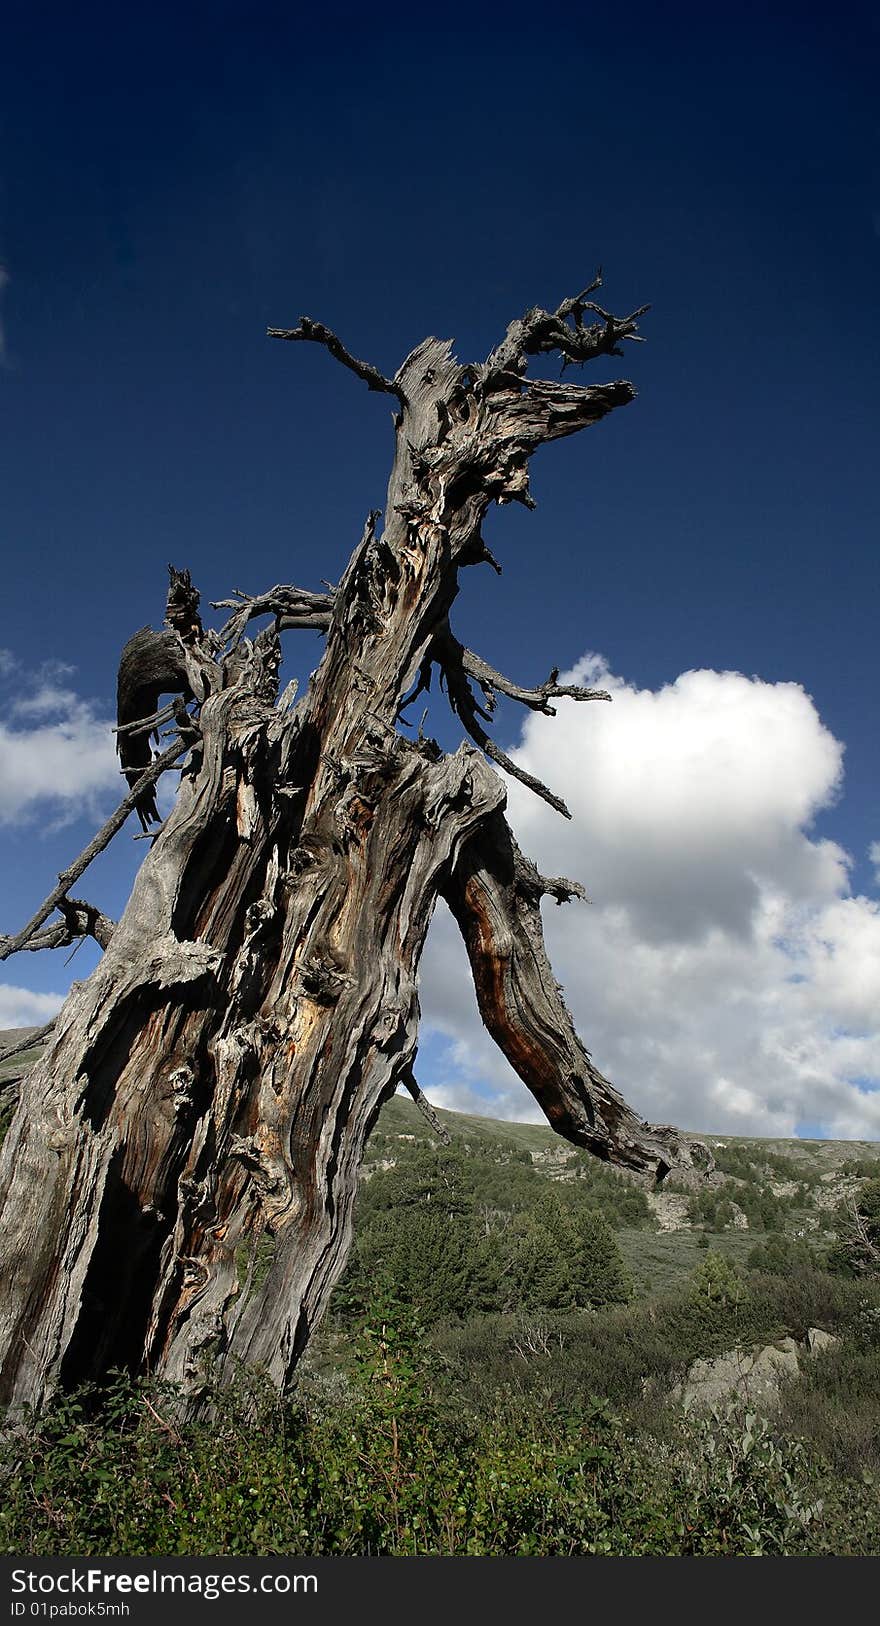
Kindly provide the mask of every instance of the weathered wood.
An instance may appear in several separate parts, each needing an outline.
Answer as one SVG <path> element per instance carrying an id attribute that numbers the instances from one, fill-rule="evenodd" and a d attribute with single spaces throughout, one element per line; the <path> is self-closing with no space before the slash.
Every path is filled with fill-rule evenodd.
<path id="1" fill-rule="evenodd" d="M 395 394 L 400 406 L 383 528 L 372 511 L 340 583 L 323 595 L 287 586 L 223 602 L 233 615 L 219 635 L 203 628 L 189 575 L 172 570 L 164 632 L 143 629 L 125 648 L 120 686 L 120 750 L 130 779 L 142 767 L 161 694 L 173 693 L 178 740 L 137 778 L 121 808 L 2 956 L 28 945 L 93 853 L 133 807 L 149 825 L 156 811 L 143 794 L 165 765 L 189 750 L 176 804 L 155 837 L 97 971 L 69 994 L 46 1053 L 27 1077 L 0 1159 L 4 1236 L 0 1252 L 0 1399 L 14 1407 L 118 1365 L 165 1374 L 196 1404 L 207 1363 L 224 1380 L 246 1361 L 286 1384 L 346 1259 L 363 1147 L 382 1104 L 401 1082 L 412 1088 L 417 1037 L 419 959 L 437 896 L 447 897 L 467 942 L 483 1019 L 558 1131 L 602 1156 L 657 1175 L 691 1157 L 685 1141 L 645 1125 L 594 1067 L 573 1029 L 542 947 L 539 898 L 582 895 L 578 883 L 542 877 L 518 852 L 503 817 L 505 789 L 483 752 L 566 810 L 501 754 L 484 729 L 496 690 L 547 713 L 551 698 L 597 699 L 595 692 L 549 680 L 534 690 L 512 683 L 456 642 L 447 622 L 463 568 L 488 558 L 479 527 L 490 503 L 530 502 L 527 460 L 541 442 L 576 432 L 634 397 L 628 382 L 582 387 L 527 378 L 526 356 L 556 348 L 568 361 L 615 353 L 618 340 L 634 336 L 635 316 L 584 327 L 584 295 L 550 313 L 530 312 L 481 366 L 461 367 L 446 343 L 429 338 L 408 356 L 392 381 L 351 355 L 329 330 L 307 321 L 276 336 L 318 342 L 372 388 Z M 432 741 L 405 739 L 396 727 L 404 695 L 437 661 L 454 707 L 476 742 L 446 757 Z M 281 632 L 300 627 L 326 633 L 324 654 L 302 700 L 277 695 Z M 251 641 L 245 629 L 262 616 L 271 623 Z M 469 680 L 480 683 L 488 709 L 478 707 Z"/>
<path id="2" fill-rule="evenodd" d="M 385 378 L 377 368 L 351 355 L 335 334 L 323 324 L 303 316 L 295 329 L 268 328 L 267 333 L 269 337 L 296 342 L 308 341 L 323 344 L 335 358 L 366 382 L 371 390 L 395 394 L 403 401 L 403 395 L 396 381 Z"/>
<path id="3" fill-rule="evenodd" d="M 402 1081 L 409 1094 L 434 1132 L 443 1144 L 451 1145 L 451 1136 L 442 1124 L 430 1102 L 418 1083 L 411 1068 Z"/>
<path id="4" fill-rule="evenodd" d="M 32 952 L 69 946 L 90 935 L 103 950 L 107 947 L 114 928 L 116 924 L 94 906 L 83 901 L 61 896 L 55 906 L 63 918 L 41 931 L 35 931 L 20 944 L 19 950 Z M 12 940 L 0 936 L 0 949 Z"/>
<path id="5" fill-rule="evenodd" d="M 535 1097 L 554 1130 L 599 1156 L 635 1169 L 665 1174 L 674 1160 L 665 1149 L 665 1139 L 637 1116 L 593 1063 L 576 1032 L 545 951 L 539 897 L 562 883 L 547 883 L 521 853 L 500 809 L 480 826 L 462 852 L 446 883 L 445 897 L 460 928 L 471 965 L 479 1009 L 485 1026 Z"/>
<path id="6" fill-rule="evenodd" d="M 130 638 L 121 654 L 117 683 L 117 748 L 129 786 L 133 788 L 153 760 L 150 739 L 151 733 L 155 736 L 160 721 L 174 712 L 173 706 L 156 710 L 159 697 L 162 693 L 187 691 L 187 672 L 184 647 L 178 635 L 172 630 L 157 632 L 145 626 Z M 144 830 L 160 820 L 154 783 L 140 785 L 135 807 Z M 157 721 L 153 730 L 144 724 L 143 719 L 151 712 Z"/>

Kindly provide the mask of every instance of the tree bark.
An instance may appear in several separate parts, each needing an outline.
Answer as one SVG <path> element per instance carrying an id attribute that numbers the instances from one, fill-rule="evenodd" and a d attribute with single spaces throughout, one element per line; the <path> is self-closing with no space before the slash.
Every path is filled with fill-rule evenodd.
<path id="1" fill-rule="evenodd" d="M 134 808 L 154 837 L 119 925 L 66 895 L 85 864 L 71 867 L 24 932 L 3 941 L 2 955 L 91 932 L 106 950 L 94 975 L 71 990 L 45 1054 L 26 1078 L 0 1162 L 4 1233 L 0 1254 L 0 1400 L 14 1409 L 120 1365 L 177 1380 L 195 1406 L 207 1372 L 229 1380 L 242 1362 L 264 1368 L 280 1387 L 288 1381 L 346 1259 L 361 1156 L 383 1100 L 415 1079 L 419 960 L 436 898 L 446 896 L 464 935 L 484 1022 L 559 1132 L 604 1157 L 659 1176 L 692 1156 L 683 1137 L 645 1125 L 594 1067 L 573 1029 L 542 947 L 540 895 L 575 896 L 576 883 L 543 879 L 519 852 L 504 818 L 505 785 L 484 760 L 484 748 L 515 773 L 484 730 L 497 689 L 542 712 L 552 697 L 594 698 L 550 680 L 538 690 L 511 683 L 456 642 L 447 623 L 463 567 L 490 559 L 479 529 L 489 502 L 530 501 L 527 460 L 538 445 L 591 424 L 634 396 L 625 381 L 586 387 L 526 378 L 527 356 L 556 349 L 569 362 L 618 353 L 620 340 L 635 337 L 635 316 L 617 321 L 581 296 L 552 312 L 530 311 L 481 366 L 462 367 L 437 339 L 419 345 L 392 380 L 352 356 L 328 329 L 306 319 L 277 337 L 320 343 L 363 381 L 397 398 L 396 446 L 382 531 L 373 512 L 339 586 L 324 595 L 282 585 L 252 600 L 238 594 L 223 632 L 204 631 L 188 574 L 172 571 L 165 630 L 142 629 L 125 648 L 119 674 L 119 750 L 130 787 L 118 823 Z M 408 687 L 425 688 L 437 664 L 472 741 L 447 757 L 430 741 L 406 739 L 397 725 Z M 326 650 L 303 700 L 277 695 L 281 632 L 304 627 L 326 632 Z M 156 831 L 155 769 L 187 753 L 174 809 Z M 150 730 L 173 718 L 178 735 L 153 762 Z M 252 642 L 245 629 L 266 615 L 272 619 Z M 481 685 L 486 707 L 477 706 L 470 679 Z"/>

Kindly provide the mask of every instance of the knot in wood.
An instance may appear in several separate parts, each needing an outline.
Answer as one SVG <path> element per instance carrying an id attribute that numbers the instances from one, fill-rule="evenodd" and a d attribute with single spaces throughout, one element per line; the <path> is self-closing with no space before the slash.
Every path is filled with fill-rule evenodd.
<path id="1" fill-rule="evenodd" d="M 195 1080 L 192 1068 L 187 1064 L 178 1066 L 169 1073 L 168 1078 L 171 1088 L 175 1113 L 180 1113 L 191 1103 Z"/>

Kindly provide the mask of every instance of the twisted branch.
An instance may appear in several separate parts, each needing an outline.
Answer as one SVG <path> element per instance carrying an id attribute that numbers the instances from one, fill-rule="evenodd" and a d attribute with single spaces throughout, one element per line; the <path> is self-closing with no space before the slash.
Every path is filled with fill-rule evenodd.
<path id="1" fill-rule="evenodd" d="M 556 716 L 556 709 L 547 703 L 551 699 L 564 697 L 580 701 L 597 700 L 611 701 L 609 692 L 575 685 L 558 685 L 558 668 L 553 669 L 545 683 L 535 688 L 529 688 L 519 684 L 495 670 L 483 658 L 462 646 L 462 664 L 467 675 L 476 680 L 483 692 L 490 715 L 494 713 L 497 692 L 547 716 Z"/>
<path id="2" fill-rule="evenodd" d="M 650 1126 L 635 1113 L 595 1065 L 578 1036 L 547 957 L 538 899 L 528 860 L 524 860 L 502 812 L 498 811 L 464 844 L 443 891 L 458 925 L 469 957 L 480 1014 L 487 1029 L 557 1132 L 601 1157 L 662 1178 L 678 1160 L 669 1142 L 670 1133 Z"/>
<path id="3" fill-rule="evenodd" d="M 91 904 L 84 901 L 64 897 L 59 900 L 57 907 L 63 918 L 42 932 L 36 932 L 22 945 L 22 949 L 35 952 L 45 949 L 63 948 L 86 936 L 91 936 L 103 950 L 108 947 L 116 923 Z M 13 940 L 9 937 L 0 936 L 0 949 Z"/>
<path id="4" fill-rule="evenodd" d="M 625 340 L 643 342 L 637 332 L 638 319 L 651 307 L 643 305 L 625 317 L 618 319 L 588 297 L 602 285 L 601 270 L 589 286 L 579 294 L 562 301 L 553 313 L 536 307 L 509 325 L 504 340 L 491 354 L 486 364 L 485 379 L 490 381 L 508 370 L 520 376 L 525 374 L 528 356 L 556 352 L 562 356 L 564 365 L 583 364 L 604 355 L 622 356 L 621 343 Z M 601 321 L 588 325 L 583 324 L 585 311 L 597 315 Z"/>
<path id="5" fill-rule="evenodd" d="M 611 698 L 607 692 L 557 683 L 558 670 L 554 669 L 545 683 L 538 688 L 528 689 L 504 677 L 457 640 L 451 630 L 447 619 L 435 632 L 420 667 L 416 684 L 399 706 L 399 717 L 423 693 L 430 689 L 432 664 L 439 666 L 451 708 L 460 719 L 468 733 L 492 761 L 540 797 L 563 816 L 570 819 L 571 814 L 564 801 L 504 753 L 483 727 L 481 721 L 490 722 L 494 713 L 497 690 L 537 711 L 553 716 L 556 710 L 547 704 L 549 698 L 566 697 L 579 701 Z M 486 710 L 477 702 L 469 678 L 474 677 L 483 691 Z M 565 883 L 570 895 L 578 895 L 578 887 Z"/>
<path id="6" fill-rule="evenodd" d="M 451 1144 L 451 1137 L 437 1116 L 433 1107 L 416 1080 L 411 1067 L 404 1075 L 402 1081 L 417 1106 L 443 1144 L 447 1146 Z"/>
<path id="7" fill-rule="evenodd" d="M 275 631 L 280 632 L 290 630 L 313 630 L 324 632 L 328 631 L 335 598 L 332 593 L 313 593 L 295 586 L 278 584 L 263 594 L 249 595 L 237 589 L 231 598 L 212 602 L 214 609 L 229 609 L 234 612 L 218 634 L 221 644 L 235 644 L 239 642 L 249 621 L 268 613 L 275 617 Z"/>
<path id="8" fill-rule="evenodd" d="M 305 341 L 323 344 L 334 358 L 365 382 L 370 390 L 394 395 L 405 406 L 406 400 L 403 391 L 395 381 L 387 379 L 376 367 L 353 356 L 344 346 L 338 337 L 326 325 L 303 316 L 296 328 L 287 330 L 271 327 L 267 329 L 267 336 L 291 342 Z"/>

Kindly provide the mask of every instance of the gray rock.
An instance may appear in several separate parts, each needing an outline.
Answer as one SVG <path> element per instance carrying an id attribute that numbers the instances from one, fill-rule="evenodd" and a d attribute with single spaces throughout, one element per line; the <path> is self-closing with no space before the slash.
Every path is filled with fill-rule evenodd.
<path id="1" fill-rule="evenodd" d="M 819 1328 L 810 1328 L 807 1333 L 807 1344 L 809 1351 L 813 1353 L 824 1350 L 835 1345 L 840 1342 L 839 1338 Z"/>
<path id="2" fill-rule="evenodd" d="M 800 1359 L 839 1342 L 832 1334 L 811 1327 L 804 1343 L 800 1345 L 793 1337 L 786 1337 L 771 1345 L 752 1349 L 737 1348 L 715 1358 L 697 1360 L 690 1368 L 685 1382 L 673 1391 L 673 1398 L 681 1402 L 686 1409 L 710 1409 L 734 1396 L 764 1411 L 771 1410 L 778 1404 L 780 1383 L 784 1377 L 799 1375 Z"/>

